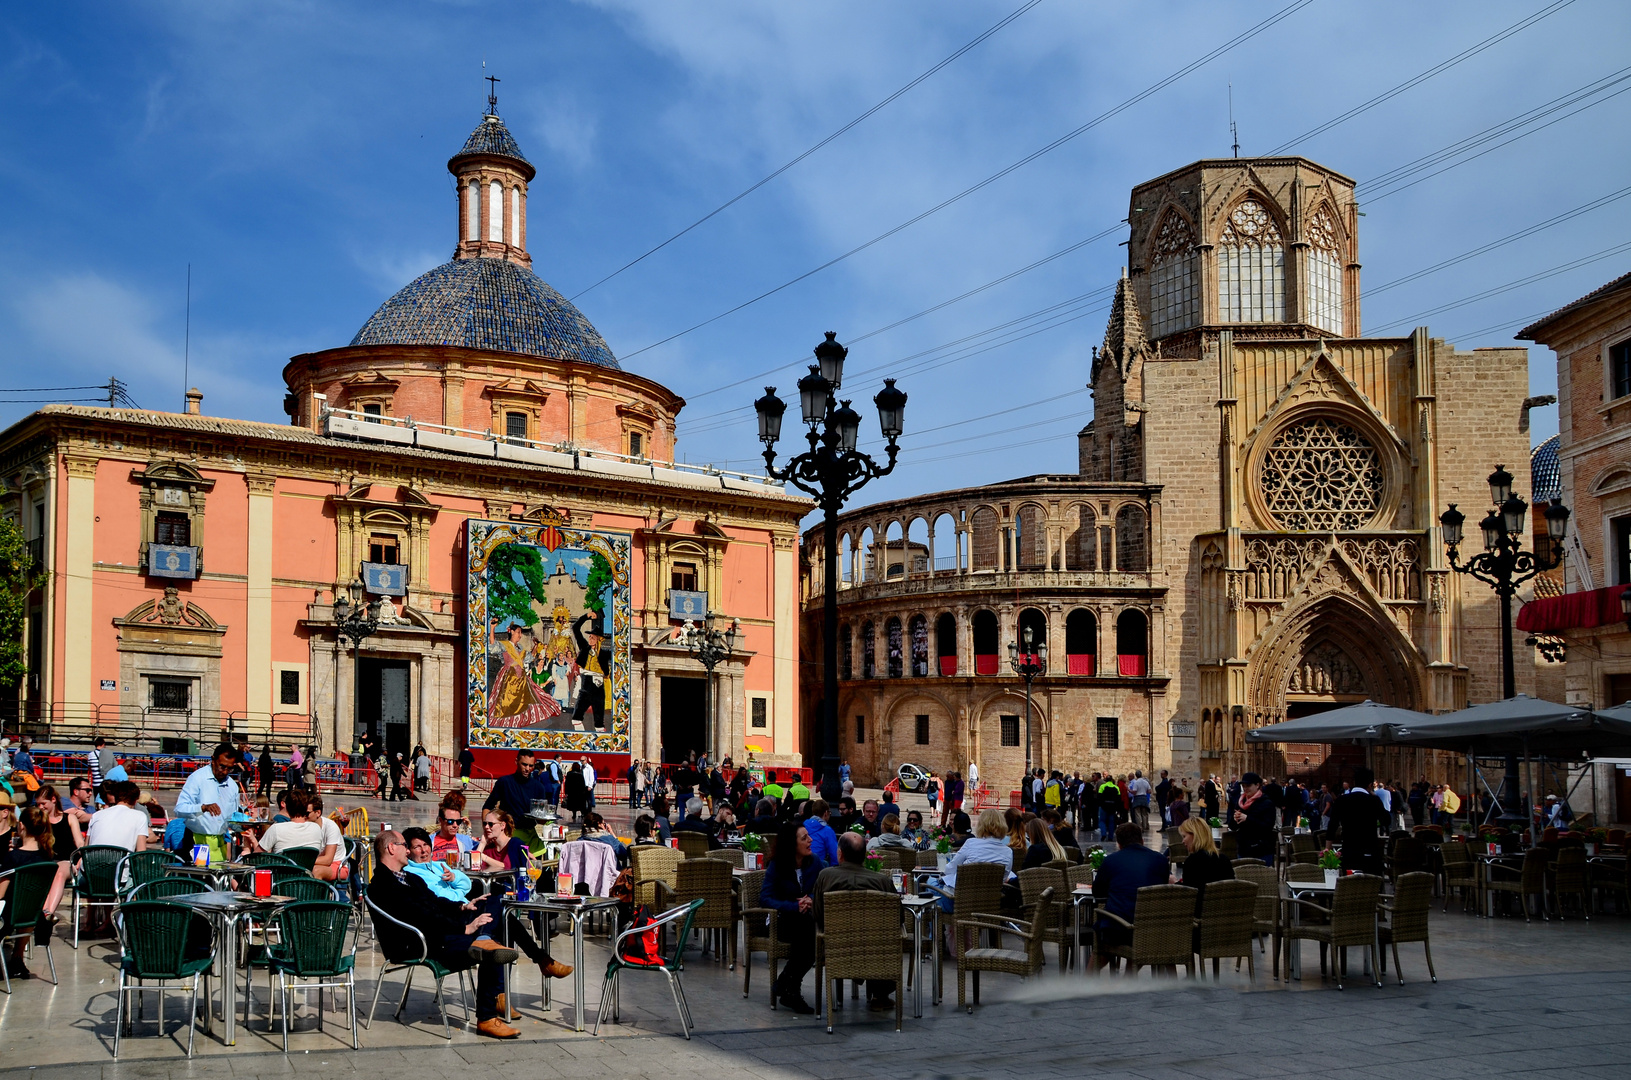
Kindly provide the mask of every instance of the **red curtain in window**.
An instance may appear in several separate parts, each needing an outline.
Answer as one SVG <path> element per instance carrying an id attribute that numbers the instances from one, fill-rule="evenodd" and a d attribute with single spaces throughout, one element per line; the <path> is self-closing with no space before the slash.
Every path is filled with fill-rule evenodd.
<path id="1" fill-rule="evenodd" d="M 1096 673 L 1096 656 L 1092 654 L 1067 654 L 1067 674 L 1074 676 L 1088 676 Z"/>
<path id="2" fill-rule="evenodd" d="M 954 656 L 944 656 L 938 658 L 939 664 L 939 671 L 942 676 L 953 676 L 957 674 L 957 658 Z"/>
<path id="3" fill-rule="evenodd" d="M 1121 676 L 1126 677 L 1141 677 L 1147 675 L 1147 657 L 1143 655 L 1132 655 L 1120 654 L 1118 658 L 1118 669 Z"/>
<path id="4" fill-rule="evenodd" d="M 997 675 L 999 668 L 999 656 L 995 654 L 985 654 L 975 656 L 975 674 L 980 675 Z"/>

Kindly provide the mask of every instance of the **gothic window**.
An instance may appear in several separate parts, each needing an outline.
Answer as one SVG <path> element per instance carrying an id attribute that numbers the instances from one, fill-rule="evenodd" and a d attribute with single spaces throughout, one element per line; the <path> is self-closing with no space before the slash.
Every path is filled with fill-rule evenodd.
<path id="1" fill-rule="evenodd" d="M 876 677 L 875 637 L 873 624 L 869 621 L 863 624 L 861 629 L 862 641 L 862 678 L 869 679 Z"/>
<path id="2" fill-rule="evenodd" d="M 1279 231 L 1267 209 L 1257 200 L 1248 198 L 1237 206 L 1226 222 L 1218 245 L 1219 317 L 1222 322 L 1275 322 L 1284 320 L 1284 245 Z"/>
<path id="3" fill-rule="evenodd" d="M 1193 234 L 1189 224 L 1181 214 L 1170 208 L 1163 218 L 1148 253 L 1151 315 L 1150 338 L 1157 338 L 1194 325 L 1198 320 L 1196 257 Z"/>
<path id="4" fill-rule="evenodd" d="M 1095 569 L 1097 564 L 1098 528 L 1095 514 L 1091 507 L 1081 503 L 1077 508 L 1077 524 L 1066 540 L 1066 569 L 1090 571 Z"/>
<path id="5" fill-rule="evenodd" d="M 1116 570 L 1130 572 L 1141 572 L 1149 570 L 1147 528 L 1147 519 L 1141 507 L 1134 505 L 1126 505 L 1117 512 L 1115 520 Z"/>
<path id="6" fill-rule="evenodd" d="M 1309 292 L 1309 321 L 1317 327 L 1340 335 L 1343 331 L 1343 273 L 1338 226 L 1329 205 L 1321 205 L 1311 219 L 1307 229 L 1309 244 L 1308 276 Z"/>
<path id="7" fill-rule="evenodd" d="M 840 675 L 843 680 L 850 680 L 853 676 L 853 638 L 849 624 L 842 624 L 839 629 L 840 665 Z"/>
<path id="8" fill-rule="evenodd" d="M 1268 510 L 1280 526 L 1292 531 L 1334 532 L 1359 530 L 1371 522 L 1380 508 L 1384 485 L 1381 458 L 1375 446 L 1354 427 L 1323 416 L 1288 426 L 1276 434 L 1265 455 L 1261 471 L 1261 491 Z"/>
<path id="9" fill-rule="evenodd" d="M 911 676 L 916 677 L 926 677 L 929 673 L 929 637 L 927 619 L 922 615 L 913 616 L 910 625 L 911 661 Z"/>
<path id="10" fill-rule="evenodd" d="M 903 634 L 901 620 L 897 617 L 891 617 L 886 623 L 887 671 L 889 678 L 900 678 L 903 674 Z"/>

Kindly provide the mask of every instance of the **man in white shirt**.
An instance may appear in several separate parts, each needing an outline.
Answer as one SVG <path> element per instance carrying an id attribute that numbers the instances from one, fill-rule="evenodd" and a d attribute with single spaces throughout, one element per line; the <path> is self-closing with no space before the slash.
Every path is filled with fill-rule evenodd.
<path id="1" fill-rule="evenodd" d="M 1148 831 L 1150 797 L 1153 789 L 1148 780 L 1142 776 L 1142 770 L 1136 770 L 1134 779 L 1128 783 L 1128 793 L 1133 819 L 1144 832 Z"/>
<path id="2" fill-rule="evenodd" d="M 297 789 L 286 795 L 286 805 L 292 820 L 271 824 L 259 839 L 259 849 L 272 854 L 284 854 L 293 849 L 308 849 L 317 851 L 317 859 L 312 871 L 314 876 L 327 881 L 344 879 L 343 835 L 337 823 L 323 816 L 321 797 L 314 792 Z"/>
<path id="3" fill-rule="evenodd" d="M 211 861 L 228 862 L 231 853 L 226 824 L 240 808 L 240 790 L 231 773 L 238 760 L 236 750 L 224 742 L 216 747 L 209 764 L 189 776 L 178 796 L 175 808 L 177 816 L 182 817 L 193 836 L 193 843 L 209 846 Z"/>
<path id="4" fill-rule="evenodd" d="M 595 805 L 596 773 L 589 758 L 583 757 L 582 762 L 583 778 L 586 786 L 588 807 L 592 809 Z"/>
<path id="5" fill-rule="evenodd" d="M 85 839 L 86 845 L 113 846 L 132 851 L 141 851 L 146 849 L 151 830 L 151 817 L 146 811 L 136 806 L 140 793 L 138 786 L 130 781 L 114 781 L 109 783 L 109 793 L 114 802 L 91 816 Z"/>

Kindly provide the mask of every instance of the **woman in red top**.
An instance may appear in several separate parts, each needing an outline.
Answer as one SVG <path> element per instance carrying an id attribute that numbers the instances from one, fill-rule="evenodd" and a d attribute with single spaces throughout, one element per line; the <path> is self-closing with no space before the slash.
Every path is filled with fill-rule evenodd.
<path id="1" fill-rule="evenodd" d="M 514 824 L 513 819 L 503 808 L 483 810 L 482 820 L 483 844 L 480 850 L 484 869 L 524 869 L 530 864 L 531 856 L 525 842 L 512 836 Z"/>

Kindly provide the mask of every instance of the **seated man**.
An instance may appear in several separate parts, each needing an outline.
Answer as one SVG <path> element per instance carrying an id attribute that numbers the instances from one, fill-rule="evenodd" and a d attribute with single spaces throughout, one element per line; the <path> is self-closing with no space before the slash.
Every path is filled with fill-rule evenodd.
<path id="1" fill-rule="evenodd" d="M 421 878 L 407 872 L 410 861 L 408 846 L 400 832 L 385 831 L 375 839 L 376 868 L 369 887 L 369 897 L 384 913 L 423 932 L 431 958 L 454 971 L 477 966 L 477 1032 L 488 1037 L 504 1039 L 516 1038 L 521 1032 L 500 1018 L 509 1011 L 504 998 L 504 965 L 514 963 L 520 954 L 495 942 L 486 928 L 494 919 L 490 912 L 477 913 L 475 903 L 462 904 L 434 895 Z M 375 930 L 388 957 L 414 953 L 419 944 L 393 924 L 380 920 Z"/>
<path id="2" fill-rule="evenodd" d="M 1166 884 L 1169 878 L 1168 859 L 1163 855 L 1144 846 L 1142 828 L 1136 823 L 1128 822 L 1116 827 L 1114 836 L 1119 849 L 1106 857 L 1094 877 L 1093 892 L 1102 905 L 1102 910 L 1130 922 L 1134 920 L 1137 892 L 1142 887 Z M 1126 946 L 1132 942 L 1132 930 L 1110 920 L 1100 920 L 1095 927 L 1098 952 L 1095 963 L 1100 968 L 1111 960 L 1107 948 Z"/>
<path id="3" fill-rule="evenodd" d="M 459 831 L 466 823 L 462 794 L 453 791 L 442 802 L 438 811 L 438 826 L 431 840 L 433 856 L 444 859 L 450 852 L 464 853 L 474 850 L 478 846 L 475 837 Z"/>
<path id="4" fill-rule="evenodd" d="M 296 849 L 309 849 L 317 852 L 312 874 L 322 881 L 344 881 L 348 875 L 344 854 L 343 833 L 336 822 L 323 816 L 323 801 L 315 791 L 296 788 L 287 794 L 285 804 L 290 812 L 290 820 L 269 825 L 257 842 L 258 849 L 273 854 L 283 854 Z"/>
<path id="5" fill-rule="evenodd" d="M 716 824 L 712 819 L 705 817 L 706 805 L 703 799 L 694 796 L 685 803 L 685 816 L 671 827 L 673 832 L 697 832 L 708 836 L 710 850 L 720 846 L 716 835 Z"/>
<path id="6" fill-rule="evenodd" d="M 876 891 L 891 894 L 896 892 L 891 875 L 865 869 L 867 839 L 859 833 L 845 832 L 837 838 L 839 863 L 821 870 L 816 879 L 812 895 L 815 922 L 818 928 L 824 924 L 824 897 L 827 893 L 841 891 Z M 895 989 L 894 980 L 869 980 L 866 986 L 869 1010 L 893 1009 L 894 1004 L 889 998 Z"/>
<path id="7" fill-rule="evenodd" d="M 780 822 L 778 801 L 769 797 L 760 798 L 755 807 L 754 815 L 743 827 L 743 832 L 767 835 L 776 835 Z"/>

